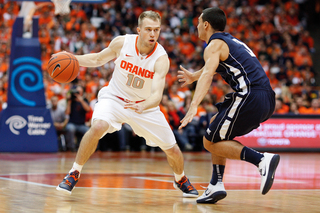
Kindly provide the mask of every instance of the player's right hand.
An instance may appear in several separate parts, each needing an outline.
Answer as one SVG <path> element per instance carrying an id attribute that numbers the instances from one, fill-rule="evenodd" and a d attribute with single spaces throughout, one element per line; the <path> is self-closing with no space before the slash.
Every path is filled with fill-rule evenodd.
<path id="1" fill-rule="evenodd" d="M 51 57 L 51 58 L 58 54 L 59 53 L 68 52 L 66 51 L 63 50 L 63 51 L 56 53 L 52 54 Z"/>
<path id="2" fill-rule="evenodd" d="M 180 69 L 182 70 L 178 70 L 178 76 L 177 74 L 178 80 L 178 81 L 184 83 L 181 86 L 183 87 L 189 84 L 193 83 L 192 74 L 191 72 L 190 72 L 181 65 L 180 64 Z"/>

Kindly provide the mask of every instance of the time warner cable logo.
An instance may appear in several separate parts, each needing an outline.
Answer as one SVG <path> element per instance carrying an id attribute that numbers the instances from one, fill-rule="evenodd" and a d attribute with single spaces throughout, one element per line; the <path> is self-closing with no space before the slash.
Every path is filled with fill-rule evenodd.
<path id="1" fill-rule="evenodd" d="M 18 135 L 21 133 L 16 129 L 21 129 L 25 127 L 27 123 L 27 122 L 23 117 L 16 115 L 14 115 L 7 119 L 5 123 L 10 126 L 9 127 L 9 128 L 13 134 Z"/>
<path id="2" fill-rule="evenodd" d="M 28 121 L 22 117 L 18 115 L 14 115 L 7 119 L 5 123 L 8 125 L 11 132 L 16 135 L 20 135 L 20 131 L 17 130 L 23 129 L 26 126 L 28 126 L 27 134 L 30 135 L 45 135 L 47 131 L 51 127 L 51 123 L 49 122 L 45 123 L 44 121 L 44 117 L 40 116 L 28 115 Z"/>

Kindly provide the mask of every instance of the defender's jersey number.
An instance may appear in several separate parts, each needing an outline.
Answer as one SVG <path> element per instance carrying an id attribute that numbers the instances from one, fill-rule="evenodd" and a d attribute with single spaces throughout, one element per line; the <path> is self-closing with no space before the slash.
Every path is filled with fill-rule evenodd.
<path id="1" fill-rule="evenodd" d="M 244 43 L 236 39 L 232 39 L 233 41 L 245 47 L 246 51 L 250 54 L 251 57 L 256 57 L 252 50 Z"/>
<path id="2" fill-rule="evenodd" d="M 134 88 L 138 89 L 142 89 L 145 81 L 142 79 L 138 77 L 136 77 L 132 74 L 128 74 L 128 79 L 126 85 L 131 86 Z"/>

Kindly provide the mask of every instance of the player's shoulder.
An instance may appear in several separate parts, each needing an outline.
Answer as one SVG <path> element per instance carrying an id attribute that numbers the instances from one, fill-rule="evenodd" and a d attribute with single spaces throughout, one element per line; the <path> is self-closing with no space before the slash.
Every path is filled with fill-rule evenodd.
<path id="1" fill-rule="evenodd" d="M 116 37 L 112 40 L 112 42 L 110 43 L 117 44 L 120 45 L 118 44 L 123 44 L 125 40 L 125 35 L 121 35 Z"/>
<path id="2" fill-rule="evenodd" d="M 109 48 L 115 51 L 119 51 L 123 46 L 125 41 L 125 36 L 118 36 L 113 39 L 112 40 L 109 45 L 108 48 Z"/>
<path id="3" fill-rule="evenodd" d="M 224 40 L 218 39 L 213 39 L 207 46 L 205 49 L 205 52 L 215 52 L 220 51 L 226 48 L 228 45 Z"/>
<path id="4" fill-rule="evenodd" d="M 164 57 L 168 57 L 167 51 L 165 49 L 161 44 L 157 42 L 156 49 L 156 50 L 158 57 L 163 56 Z"/>

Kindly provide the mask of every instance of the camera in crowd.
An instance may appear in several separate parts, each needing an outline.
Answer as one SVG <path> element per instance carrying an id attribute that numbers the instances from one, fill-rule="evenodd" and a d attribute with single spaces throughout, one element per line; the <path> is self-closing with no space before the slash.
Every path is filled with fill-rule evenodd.
<path id="1" fill-rule="evenodd" d="M 79 94 L 79 91 L 75 88 L 74 88 L 69 91 L 71 95 L 71 100 L 75 100 L 76 98 L 76 94 Z"/>

